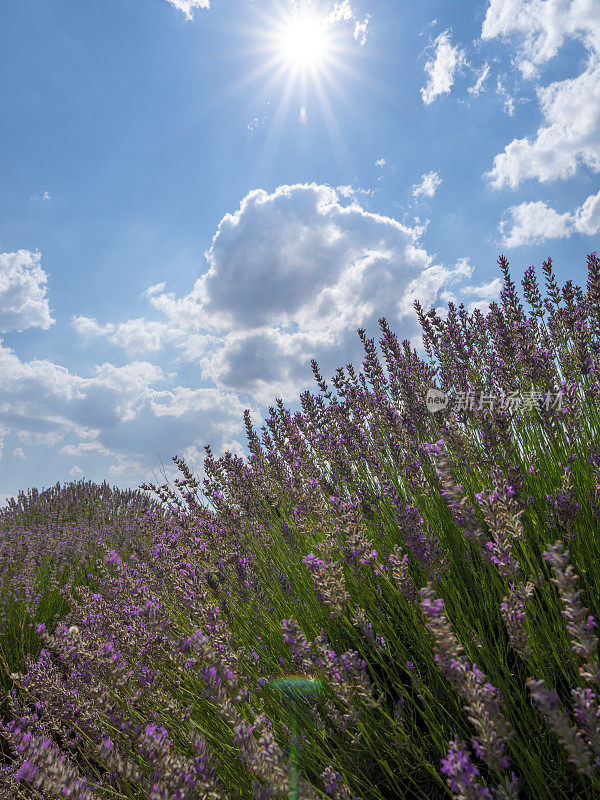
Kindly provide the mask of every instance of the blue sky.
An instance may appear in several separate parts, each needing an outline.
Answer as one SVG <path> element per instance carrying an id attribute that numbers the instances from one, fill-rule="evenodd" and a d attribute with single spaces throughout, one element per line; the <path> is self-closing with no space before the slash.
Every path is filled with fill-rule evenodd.
<path id="1" fill-rule="evenodd" d="M 386 315 L 394 331 L 420 348 L 420 331 L 412 306 L 413 298 L 442 310 L 450 299 L 483 310 L 500 295 L 498 256 L 504 252 L 518 281 L 526 267 L 552 257 L 561 283 L 570 278 L 584 286 L 586 254 L 598 249 L 600 216 L 600 6 L 596 0 L 469 0 L 460 3 L 360 0 L 105 0 L 98 2 L 29 0 L 0 8 L 0 412 L 0 502 L 24 489 L 84 478 L 127 488 L 160 478 L 161 461 L 173 477 L 172 455 L 184 456 L 200 476 L 206 443 L 218 454 L 247 452 L 241 414 L 249 407 L 258 426 L 277 396 L 295 410 L 300 391 L 314 386 L 309 360 L 316 356 L 327 379 L 337 367 L 363 358 L 357 327 L 377 338 L 377 318 Z"/>

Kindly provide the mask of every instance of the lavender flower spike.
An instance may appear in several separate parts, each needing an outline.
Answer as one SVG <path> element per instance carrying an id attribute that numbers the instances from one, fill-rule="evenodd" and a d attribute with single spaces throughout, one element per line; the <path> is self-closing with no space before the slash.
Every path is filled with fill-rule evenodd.
<path id="1" fill-rule="evenodd" d="M 441 772 L 448 776 L 446 781 L 448 786 L 454 794 L 455 800 L 492 800 L 518 800 L 519 782 L 513 771 L 510 777 L 505 779 L 503 783 L 491 791 L 475 780 L 479 774 L 477 767 L 471 763 L 466 745 L 456 737 L 451 743 L 446 758 L 442 760 Z"/>
<path id="2" fill-rule="evenodd" d="M 531 692 L 533 703 L 545 719 L 549 727 L 557 736 L 568 756 L 568 760 L 577 767 L 578 772 L 587 775 L 591 774 L 591 755 L 580 731 L 569 724 L 568 713 L 558 710 L 558 699 L 555 691 L 547 689 L 543 680 L 535 680 L 530 677 L 526 683 Z"/>
<path id="3" fill-rule="evenodd" d="M 492 563 L 488 547 L 489 541 L 480 523 L 474 508 L 470 504 L 467 497 L 462 496 L 462 486 L 455 484 L 450 471 L 450 464 L 444 440 L 440 439 L 435 445 L 423 444 L 423 449 L 435 457 L 434 465 L 442 486 L 441 496 L 450 508 L 457 524 L 462 530 L 464 536 L 475 544 L 486 561 Z"/>
<path id="4" fill-rule="evenodd" d="M 341 774 L 335 771 L 332 766 L 327 766 L 321 775 L 321 779 L 325 782 L 325 792 L 335 800 L 361 800 L 361 798 L 354 796 L 344 782 Z"/>
<path id="5" fill-rule="evenodd" d="M 528 643 L 528 635 L 524 628 L 525 615 L 524 606 L 524 601 L 531 596 L 534 590 L 534 583 L 528 582 L 527 584 L 514 586 L 512 583 L 509 595 L 504 597 L 500 607 L 502 616 L 506 626 L 511 646 L 523 660 L 527 660 L 533 653 L 533 649 Z"/>
<path id="6" fill-rule="evenodd" d="M 334 556 L 335 542 L 330 538 L 326 538 L 320 545 L 323 557 L 312 552 L 302 559 L 312 574 L 313 583 L 321 602 L 331 609 L 330 616 L 340 618 L 345 612 L 350 596 L 346 590 L 346 585 L 341 562 Z"/>
<path id="7" fill-rule="evenodd" d="M 596 625 L 594 618 L 588 614 L 588 609 L 580 604 L 579 598 L 582 590 L 573 591 L 578 576 L 574 572 L 573 566 L 568 564 L 569 550 L 563 551 L 563 541 L 557 540 L 553 546 L 544 551 L 543 556 L 546 561 L 550 562 L 554 576 L 552 580 L 558 588 L 564 609 L 561 613 L 567 621 L 567 631 L 573 635 L 572 644 L 573 651 L 582 657 L 588 659 L 587 663 L 580 669 L 580 674 L 588 681 L 600 684 L 600 673 L 597 660 L 592 661 L 592 657 L 597 650 L 598 638 L 592 633 Z"/>
<path id="8" fill-rule="evenodd" d="M 504 753 L 506 742 L 512 734 L 510 725 L 499 708 L 497 697 L 498 690 L 488 682 L 483 672 L 477 668 L 475 663 L 471 668 L 468 660 L 462 654 L 464 649 L 457 641 L 443 612 L 444 600 L 435 598 L 431 582 L 420 590 L 426 627 L 430 630 L 437 644 L 437 650 L 435 657 L 439 669 L 444 673 L 459 695 L 467 701 L 466 709 L 469 713 L 469 719 L 477 730 L 479 741 L 475 739 L 480 755 L 491 769 L 501 771 L 509 768 L 509 762 Z"/>
<path id="9" fill-rule="evenodd" d="M 451 744 L 446 758 L 442 760 L 441 772 L 447 776 L 446 783 L 453 793 L 455 800 L 493 800 L 490 790 L 481 786 L 476 779 L 479 774 L 478 768 L 471 763 L 468 753 L 464 744 L 456 737 Z"/>
<path id="10" fill-rule="evenodd" d="M 596 757 L 596 766 L 600 755 L 600 711 L 596 694 L 590 689 L 585 689 L 577 687 L 570 690 L 574 701 L 574 711 L 580 723 L 582 732 L 586 738 L 586 742 L 593 752 Z"/>

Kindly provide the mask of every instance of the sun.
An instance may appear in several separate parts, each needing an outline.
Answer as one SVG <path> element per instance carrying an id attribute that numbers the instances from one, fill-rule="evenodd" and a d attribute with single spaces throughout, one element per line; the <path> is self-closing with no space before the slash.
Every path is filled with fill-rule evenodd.
<path id="1" fill-rule="evenodd" d="M 307 11 L 298 11 L 289 17 L 279 31 L 278 40 L 278 48 L 280 56 L 289 66 L 298 70 L 304 70 L 317 71 L 324 66 L 330 53 L 331 37 L 326 17 L 311 13 Z"/>
<path id="2" fill-rule="evenodd" d="M 360 67 L 363 60 L 357 50 L 357 40 L 350 5 L 344 0 L 261 0 L 261 8 L 255 10 L 255 23 L 244 26 L 243 35 L 247 43 L 246 52 L 256 60 L 239 79 L 232 94 L 238 94 L 252 84 L 258 84 L 261 101 L 269 106 L 268 129 L 257 168 L 263 168 L 271 161 L 283 137 L 293 135 L 294 131 L 287 124 L 292 114 L 300 125 L 295 132 L 316 130 L 316 125 L 324 125 L 338 161 L 347 166 L 350 162 L 350 153 L 338 124 L 340 104 L 354 111 L 354 98 L 349 91 L 348 83 L 372 84 Z M 302 133 L 302 147 L 308 143 L 308 137 Z"/>

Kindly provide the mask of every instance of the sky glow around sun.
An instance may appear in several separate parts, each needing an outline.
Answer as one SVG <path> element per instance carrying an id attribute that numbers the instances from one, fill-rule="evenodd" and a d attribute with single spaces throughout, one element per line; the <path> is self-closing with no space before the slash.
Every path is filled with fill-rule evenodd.
<path id="1" fill-rule="evenodd" d="M 286 20 L 279 33 L 279 48 L 282 59 L 293 68 L 303 70 L 307 69 L 316 71 L 322 67 L 328 56 L 331 44 L 331 36 L 328 30 L 327 18 L 307 11 L 298 11 Z"/>
<path id="2" fill-rule="evenodd" d="M 326 134 L 334 147 L 337 161 L 348 163 L 348 149 L 338 125 L 335 108 L 341 104 L 351 105 L 350 86 L 362 80 L 362 71 L 357 65 L 357 50 L 362 49 L 354 30 L 354 12 L 348 3 L 330 0 L 287 0 L 270 5 L 269 13 L 257 13 L 257 25 L 246 33 L 250 51 L 254 56 L 254 68 L 249 70 L 236 92 L 255 86 L 259 96 L 270 99 L 272 114 L 269 129 L 258 165 L 259 169 L 266 168 L 278 151 L 288 119 L 297 119 L 303 128 L 311 121 L 320 118 L 326 127 Z"/>

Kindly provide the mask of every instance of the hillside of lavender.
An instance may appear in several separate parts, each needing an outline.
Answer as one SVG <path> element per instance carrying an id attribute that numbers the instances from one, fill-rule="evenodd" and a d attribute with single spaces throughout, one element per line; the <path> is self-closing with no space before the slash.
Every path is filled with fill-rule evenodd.
<path id="1" fill-rule="evenodd" d="M 160 503 L 141 491 L 120 490 L 105 483 L 98 485 L 81 480 L 64 486 L 59 483 L 44 491 L 31 489 L 10 500 L 0 511 L 0 689 L 2 696 L 0 715 L 6 711 L 6 694 L 12 685 L 9 675 L 24 668 L 27 655 L 38 655 L 42 644 L 31 623 L 50 623 L 66 614 L 69 609 L 69 593 L 73 586 L 82 584 L 93 585 L 96 571 L 95 562 L 108 548 L 115 547 L 125 554 L 146 549 L 153 539 L 150 529 L 157 517 L 164 518 L 165 512 Z"/>
<path id="2" fill-rule="evenodd" d="M 558 285 L 550 257 L 542 263 L 543 294 L 534 266 L 523 270 L 521 300 L 505 257 L 499 258 L 504 290 L 486 314 L 449 303 L 445 319 L 415 303 L 427 360 L 396 336 L 382 317 L 378 342 L 359 329 L 365 353 L 360 372 L 347 364 L 328 383 L 312 361 L 317 390 L 300 395 L 301 411 L 292 414 L 278 399 L 258 432 L 245 412 L 249 457 L 215 456 L 207 445 L 203 483 L 177 455 L 178 479 L 128 492 L 81 483 L 22 495 L 0 512 L 2 687 L 0 798 L 95 800 L 267 800 L 292 797 L 301 800 L 514 800 L 600 797 L 600 671 L 596 620 L 600 611 L 600 261 L 594 252 L 587 257 L 587 286 Z M 319 681 L 320 692 L 293 701 L 274 689 L 275 679 L 299 675 Z M 434 409 L 427 393 L 434 388 L 445 403 Z"/>

